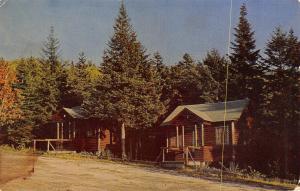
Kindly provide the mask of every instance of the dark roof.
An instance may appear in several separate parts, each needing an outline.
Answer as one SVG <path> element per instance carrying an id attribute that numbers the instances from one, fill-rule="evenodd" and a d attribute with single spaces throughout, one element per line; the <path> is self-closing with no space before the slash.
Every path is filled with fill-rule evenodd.
<path id="1" fill-rule="evenodd" d="M 206 121 L 213 122 L 217 122 L 224 121 L 224 109 L 225 103 L 223 102 L 220 102 L 216 103 L 199 104 L 191 105 L 185 105 L 179 106 L 165 119 L 161 125 L 167 125 L 179 114 L 185 109 L 186 109 L 193 113 L 199 117 Z M 226 121 L 234 121 L 239 119 L 243 111 L 249 103 L 249 99 L 241 99 L 243 100 L 229 101 L 227 103 Z"/>
<path id="2" fill-rule="evenodd" d="M 64 107 L 63 110 L 71 117 L 75 119 L 86 119 L 88 118 L 87 113 L 81 106 L 75 106 L 77 107 L 67 108 Z"/>

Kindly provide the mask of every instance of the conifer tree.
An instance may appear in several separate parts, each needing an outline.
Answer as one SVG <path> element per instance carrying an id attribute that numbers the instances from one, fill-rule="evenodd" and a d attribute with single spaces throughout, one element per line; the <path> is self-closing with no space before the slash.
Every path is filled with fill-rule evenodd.
<path id="1" fill-rule="evenodd" d="M 281 157 L 274 160 L 280 160 L 283 174 L 281 176 L 287 176 L 290 168 L 288 164 L 295 164 L 297 161 L 289 161 L 290 156 L 296 155 L 298 145 L 296 145 L 298 139 L 297 134 L 299 130 L 298 124 L 300 111 L 299 99 L 300 89 L 299 85 L 300 73 L 299 69 L 300 57 L 300 43 L 298 39 L 294 34 L 292 30 L 288 33 L 284 32 L 279 28 L 277 27 L 268 43 L 265 52 L 266 58 L 263 60 L 266 68 L 266 75 L 263 101 L 261 105 L 261 113 L 262 115 L 260 121 L 262 126 L 266 128 L 272 127 L 272 131 L 276 132 L 278 137 L 275 142 L 279 144 L 277 148 L 282 150 L 283 155 L 281 156 L 277 154 L 274 156 Z"/>
<path id="2" fill-rule="evenodd" d="M 215 48 L 207 53 L 205 58 L 204 58 L 202 62 L 204 66 L 206 66 L 209 72 L 212 76 L 212 78 L 216 81 L 217 85 L 216 94 L 216 101 L 222 101 L 224 100 L 225 88 L 226 68 L 227 60 L 222 56 L 219 53 Z"/>
<path id="3" fill-rule="evenodd" d="M 155 52 L 153 55 L 153 57 L 151 60 L 152 64 L 155 69 L 159 79 L 159 81 L 157 85 L 157 87 L 161 89 L 160 91 L 163 93 L 161 93 L 161 97 L 160 99 L 166 107 L 168 106 L 170 100 L 170 96 L 169 94 L 171 91 L 170 80 L 170 74 L 169 67 L 166 66 L 164 62 L 162 57 L 159 52 Z"/>
<path id="4" fill-rule="evenodd" d="M 196 64 L 194 60 L 190 55 L 186 53 L 183 56 L 182 60 L 176 65 L 171 68 L 171 75 L 170 73 L 171 78 L 172 88 L 173 92 L 171 97 L 170 108 L 172 110 L 179 105 L 184 104 L 194 104 L 198 103 L 211 102 L 216 99 L 215 91 L 216 87 L 216 83 L 207 67 L 202 64 Z"/>
<path id="5" fill-rule="evenodd" d="M 90 75 L 96 75 L 96 79 L 98 74 L 99 76 L 100 71 L 99 70 L 96 66 L 91 63 L 87 63 L 87 58 L 83 52 L 80 53 L 79 54 L 78 61 L 74 64 L 72 63 L 67 70 L 67 88 L 68 88 L 65 92 L 65 102 L 67 107 L 72 107 L 77 106 L 82 104 L 84 99 L 89 99 L 90 91 L 91 87 L 92 89 L 94 84 L 93 76 Z"/>
<path id="6" fill-rule="evenodd" d="M 155 89 L 156 78 L 153 72 L 153 69 L 145 53 L 145 49 L 137 39 L 137 36 L 131 25 L 123 1 L 120 7 L 119 14 L 115 21 L 114 29 L 114 33 L 108 44 L 108 48 L 104 51 L 103 62 L 101 66 L 102 78 L 97 85 L 90 100 L 84 104 L 90 112 L 95 116 L 113 122 L 116 128 L 121 132 L 122 154 L 122 158 L 126 159 L 125 144 L 125 132 L 127 132 L 131 129 L 138 129 L 150 127 L 155 123 L 161 110 L 161 105 L 159 101 L 160 95 L 156 88 Z"/>
<path id="7" fill-rule="evenodd" d="M 54 32 L 54 28 L 52 25 L 50 28 L 50 32 L 48 36 L 46 41 L 43 44 L 42 52 L 43 54 L 43 58 L 45 62 L 46 65 L 47 63 L 50 67 L 51 73 L 56 73 L 58 69 L 60 64 L 58 58 L 59 60 L 60 48 L 60 43 L 58 39 L 58 37 L 57 39 Z"/>
<path id="8" fill-rule="evenodd" d="M 244 3 L 240 9 L 240 13 L 239 22 L 235 30 L 234 36 L 235 36 L 234 42 L 232 42 L 231 50 L 233 51 L 230 56 L 231 62 L 230 69 L 229 88 L 229 95 L 230 99 L 238 99 L 247 97 L 257 102 L 260 88 L 261 88 L 261 74 L 260 69 L 258 64 L 259 54 L 259 50 L 256 50 L 255 40 L 254 37 L 254 33 L 251 28 L 251 26 L 246 17 L 247 13 L 246 5 Z"/>

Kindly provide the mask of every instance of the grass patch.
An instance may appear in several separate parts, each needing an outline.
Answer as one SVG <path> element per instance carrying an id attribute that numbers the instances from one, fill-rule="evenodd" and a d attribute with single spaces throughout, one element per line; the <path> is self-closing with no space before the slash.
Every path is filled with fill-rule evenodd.
<path id="1" fill-rule="evenodd" d="M 236 174 L 229 172 L 224 171 L 223 174 L 223 178 L 224 182 L 233 183 L 238 183 L 245 184 L 258 187 L 267 187 L 275 189 L 286 190 L 292 190 L 297 186 L 297 182 L 295 179 L 294 181 L 288 180 L 284 180 L 276 178 L 270 179 L 272 178 L 267 178 L 257 177 L 253 175 L 250 175 L 246 173 L 240 174 Z M 178 170 L 178 172 L 189 176 L 203 178 L 209 179 L 215 181 L 220 181 L 220 169 L 212 168 L 208 167 L 204 167 L 204 168 L 195 169 L 191 168 L 181 169 L 183 170 Z"/>
<path id="2" fill-rule="evenodd" d="M 14 153 L 18 154 L 16 153 L 24 153 L 28 154 L 29 153 L 33 153 L 32 149 L 28 148 L 15 148 L 11 146 L 7 145 L 0 145 L 0 152 L 5 152 Z"/>

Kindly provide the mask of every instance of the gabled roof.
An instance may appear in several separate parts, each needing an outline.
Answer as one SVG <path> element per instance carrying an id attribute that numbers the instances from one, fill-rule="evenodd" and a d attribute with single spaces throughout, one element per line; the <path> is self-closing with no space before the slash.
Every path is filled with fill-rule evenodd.
<path id="1" fill-rule="evenodd" d="M 64 107 L 63 110 L 64 111 L 71 117 L 75 119 L 86 119 L 88 118 L 85 110 L 80 106 L 75 106 L 77 107 L 67 108 Z"/>
<path id="2" fill-rule="evenodd" d="M 221 102 L 217 103 L 200 104 L 190 105 L 185 105 L 179 106 L 163 121 L 162 126 L 170 124 L 172 120 L 184 110 L 186 109 L 206 121 L 213 122 L 219 122 L 224 120 L 224 102 Z M 239 119 L 243 111 L 247 106 L 249 102 L 249 99 L 241 99 L 243 100 L 229 101 L 227 103 L 227 108 L 226 121 L 234 121 Z"/>

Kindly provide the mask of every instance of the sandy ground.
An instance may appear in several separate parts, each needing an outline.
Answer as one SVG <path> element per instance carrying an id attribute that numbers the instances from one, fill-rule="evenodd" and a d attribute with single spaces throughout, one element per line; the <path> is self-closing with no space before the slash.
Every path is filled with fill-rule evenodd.
<path id="1" fill-rule="evenodd" d="M 33 167 L 34 164 L 37 159 L 37 157 L 32 155 L 31 153 L 2 153 L 0 150 L 0 187 L 1 189 L 1 184 L 3 184 L 9 181 L 13 180 L 17 178 L 21 178 L 26 177 L 32 173 Z"/>
<path id="2" fill-rule="evenodd" d="M 125 165 L 111 162 L 88 160 L 71 160 L 52 158 L 39 157 L 35 165 L 35 170 L 33 174 L 27 178 L 21 177 L 10 181 L 1 186 L 2 191 L 107 191 L 116 191 L 120 190 L 129 191 L 147 191 L 151 190 L 158 191 L 200 191 L 215 191 L 219 190 L 219 183 L 212 181 L 196 178 L 182 176 L 178 175 L 173 171 L 169 171 L 153 168 L 142 167 L 135 165 Z M 225 183 L 222 190 L 225 191 L 258 191 L 256 190 L 266 191 L 267 189 L 260 188 L 237 184 Z M 11 164 L 17 164 L 12 162 Z"/>

